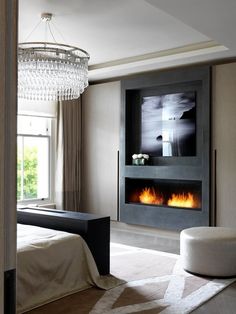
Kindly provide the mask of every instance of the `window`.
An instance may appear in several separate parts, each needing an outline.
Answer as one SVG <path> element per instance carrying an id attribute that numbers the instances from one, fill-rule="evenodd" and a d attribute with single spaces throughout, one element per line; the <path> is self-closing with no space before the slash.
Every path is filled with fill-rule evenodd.
<path id="1" fill-rule="evenodd" d="M 54 129 L 53 127 L 54 123 L 53 119 L 43 117 L 27 116 L 19 115 L 18 118 L 17 152 L 17 201 L 48 200 L 52 200 L 53 196 L 53 189 L 52 185 L 54 148 L 53 147 L 54 143 L 53 139 Z"/>

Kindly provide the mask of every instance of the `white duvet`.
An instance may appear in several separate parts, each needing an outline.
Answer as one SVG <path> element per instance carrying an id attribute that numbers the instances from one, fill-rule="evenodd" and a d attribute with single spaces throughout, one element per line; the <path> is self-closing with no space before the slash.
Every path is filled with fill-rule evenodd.
<path id="1" fill-rule="evenodd" d="M 93 285 L 106 289 L 110 288 L 120 283 L 113 277 L 100 277 L 92 255 L 85 242 L 79 235 L 28 225 L 18 224 L 17 245 L 17 312 L 20 313 L 49 302 L 69 294 L 88 288 Z"/>

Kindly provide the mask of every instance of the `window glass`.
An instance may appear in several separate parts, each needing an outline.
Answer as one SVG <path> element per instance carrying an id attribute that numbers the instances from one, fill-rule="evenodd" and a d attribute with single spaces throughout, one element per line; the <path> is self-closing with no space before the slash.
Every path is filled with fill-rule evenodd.
<path id="1" fill-rule="evenodd" d="M 17 151 L 17 200 L 22 201 L 40 199 L 46 199 L 50 198 L 50 139 L 51 124 L 49 118 L 19 116 L 18 121 Z M 22 133 L 19 133 L 20 129 Z"/>

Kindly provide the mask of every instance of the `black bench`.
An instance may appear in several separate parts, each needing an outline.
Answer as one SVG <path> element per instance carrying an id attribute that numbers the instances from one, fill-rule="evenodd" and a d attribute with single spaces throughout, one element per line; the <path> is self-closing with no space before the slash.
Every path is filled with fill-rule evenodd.
<path id="1" fill-rule="evenodd" d="M 31 207 L 17 210 L 17 222 L 23 224 L 33 225 L 67 232 L 81 235 L 88 245 L 97 265 L 99 273 L 103 275 L 109 274 L 110 270 L 110 217 L 106 216 L 99 216 L 92 214 L 57 210 L 53 210 L 45 208 Z"/>

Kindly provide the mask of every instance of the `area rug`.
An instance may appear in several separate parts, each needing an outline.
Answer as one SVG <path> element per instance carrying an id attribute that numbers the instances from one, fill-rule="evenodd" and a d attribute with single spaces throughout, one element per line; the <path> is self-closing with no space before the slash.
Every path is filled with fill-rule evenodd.
<path id="1" fill-rule="evenodd" d="M 90 314 L 112 313 L 143 313 L 147 314 L 156 313 L 160 313 L 165 314 L 170 313 L 189 313 L 198 307 L 234 281 L 236 279 L 208 279 L 192 275 L 184 271 L 181 265 L 181 261 L 178 255 L 156 251 L 136 248 L 117 244 L 112 244 L 112 273 L 128 282 L 106 292 L 95 305 L 90 312 Z"/>
<path id="2" fill-rule="evenodd" d="M 64 298 L 51 303 L 43 307 L 33 310 L 27 313 L 36 314 L 53 313 L 62 314 L 124 314 L 128 313 L 149 314 L 180 314 L 189 313 L 211 298 L 222 290 L 236 280 L 236 279 L 212 279 L 195 276 L 185 272 L 182 268 L 179 255 L 144 249 L 112 243 L 111 248 L 111 273 L 115 276 L 125 281 L 125 283 L 106 291 L 95 288 L 89 289 Z"/>

